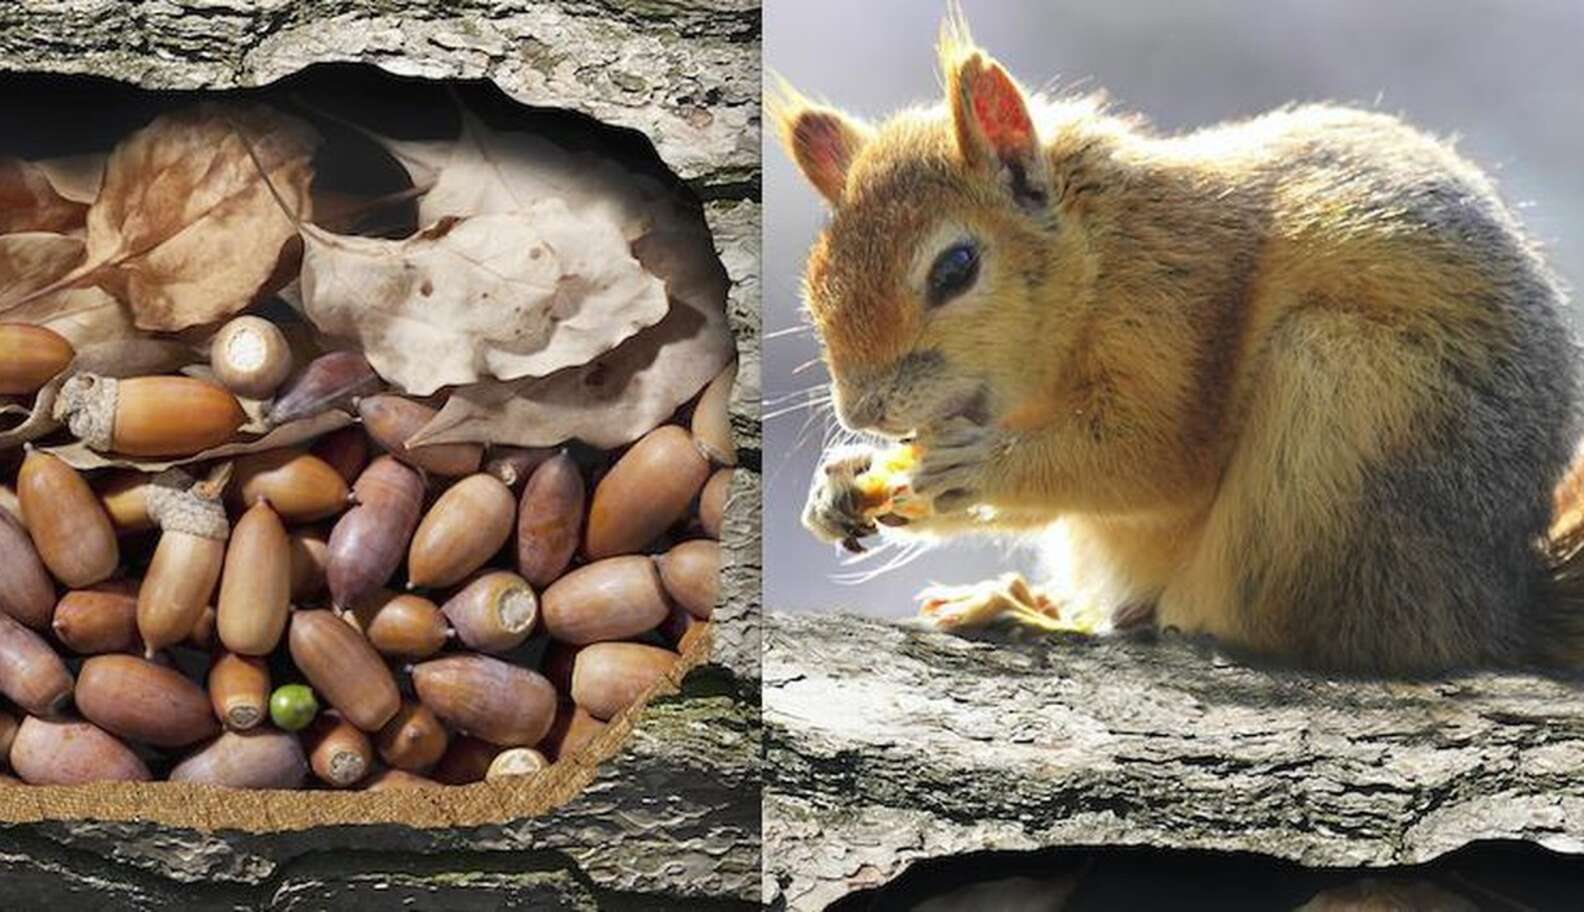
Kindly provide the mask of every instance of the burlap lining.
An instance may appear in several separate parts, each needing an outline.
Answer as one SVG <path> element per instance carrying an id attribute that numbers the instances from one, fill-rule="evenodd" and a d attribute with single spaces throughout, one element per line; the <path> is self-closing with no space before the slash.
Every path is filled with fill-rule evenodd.
<path id="1" fill-rule="evenodd" d="M 705 661 L 712 646 L 708 630 L 694 640 L 673 671 L 633 706 L 616 717 L 581 753 L 555 764 L 538 776 L 435 788 L 371 792 L 326 790 L 241 790 L 173 782 L 101 783 L 79 786 L 0 786 L 0 822 L 17 823 L 72 819 L 145 822 L 209 831 L 224 830 L 264 833 L 353 824 L 398 824 L 427 829 L 480 826 L 540 815 L 570 800 L 595 779 L 598 764 L 617 755 L 649 702 L 657 696 L 676 692 L 687 673 Z"/>

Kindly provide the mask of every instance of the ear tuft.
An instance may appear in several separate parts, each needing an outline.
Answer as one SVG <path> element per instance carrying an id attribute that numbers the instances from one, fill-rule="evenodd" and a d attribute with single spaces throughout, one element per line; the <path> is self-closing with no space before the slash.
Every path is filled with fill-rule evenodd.
<path id="1" fill-rule="evenodd" d="M 769 112 L 784 147 L 816 190 L 833 206 L 839 202 L 844 191 L 848 169 L 871 134 L 867 126 L 831 108 L 812 103 L 781 79 L 774 92 L 769 97 Z"/>
<path id="2" fill-rule="evenodd" d="M 1033 209 L 1045 205 L 1044 168 L 1040 145 L 1024 92 L 1000 64 L 974 45 L 961 18 L 961 10 L 954 4 L 941 32 L 939 53 L 946 84 L 946 93 L 961 157 L 971 167 L 992 167 L 1004 173 L 1009 188 L 1020 205 Z"/>

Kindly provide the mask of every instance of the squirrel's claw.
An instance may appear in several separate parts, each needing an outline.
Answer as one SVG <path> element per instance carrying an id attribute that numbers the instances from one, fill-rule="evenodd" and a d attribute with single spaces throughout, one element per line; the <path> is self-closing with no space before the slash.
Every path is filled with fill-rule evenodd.
<path id="1" fill-rule="evenodd" d="M 930 498 L 935 513 L 949 513 L 964 510 L 978 503 L 982 494 L 985 466 L 998 452 L 999 438 L 993 429 L 964 418 L 953 418 L 937 429 L 933 429 L 921 443 L 922 454 L 919 465 L 912 478 L 912 490 L 920 496 Z"/>

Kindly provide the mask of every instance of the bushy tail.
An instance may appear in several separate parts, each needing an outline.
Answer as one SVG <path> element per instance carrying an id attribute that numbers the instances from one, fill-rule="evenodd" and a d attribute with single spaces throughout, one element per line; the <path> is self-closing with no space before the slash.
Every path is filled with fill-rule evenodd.
<path id="1" fill-rule="evenodd" d="M 1536 642 L 1537 658 L 1544 663 L 1584 671 L 1584 447 L 1554 491 L 1553 520 L 1544 543 L 1549 564 L 1547 581 L 1537 613 L 1538 623 Z"/>

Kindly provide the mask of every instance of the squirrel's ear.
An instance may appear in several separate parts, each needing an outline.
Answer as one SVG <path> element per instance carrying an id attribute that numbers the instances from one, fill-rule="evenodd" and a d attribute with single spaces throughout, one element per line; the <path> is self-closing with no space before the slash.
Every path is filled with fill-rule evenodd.
<path id="1" fill-rule="evenodd" d="M 942 34 L 941 55 L 946 78 L 947 94 L 960 154 L 970 167 L 992 167 L 1001 172 L 1007 188 L 1019 205 L 1028 209 L 1042 209 L 1047 202 L 1048 174 L 1025 94 L 1000 64 L 966 42 L 966 33 L 957 30 L 962 27 L 949 21 Z"/>
<path id="2" fill-rule="evenodd" d="M 771 113 L 784 147 L 816 190 L 833 206 L 839 202 L 845 186 L 848 169 L 870 136 L 870 130 L 866 125 L 830 108 L 813 105 L 783 82 L 779 98 L 772 96 Z"/>

